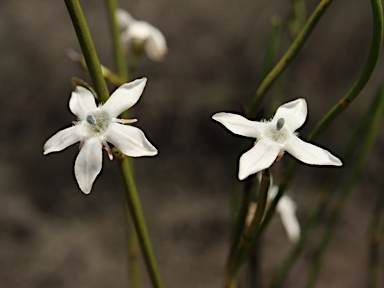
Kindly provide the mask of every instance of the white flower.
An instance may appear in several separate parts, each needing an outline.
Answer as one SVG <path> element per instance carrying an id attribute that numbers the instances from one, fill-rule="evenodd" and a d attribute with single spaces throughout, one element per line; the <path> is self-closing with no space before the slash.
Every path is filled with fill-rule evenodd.
<path id="1" fill-rule="evenodd" d="M 162 61 L 167 53 L 167 46 L 165 38 L 161 31 L 148 23 L 144 21 L 138 21 L 133 18 L 128 12 L 122 9 L 118 9 L 116 13 L 117 22 L 120 28 L 120 36 L 122 41 L 125 46 L 129 47 L 132 45 L 144 48 L 149 58 L 154 61 Z"/>
<path id="2" fill-rule="evenodd" d="M 277 204 L 275 212 L 279 215 L 284 228 L 290 241 L 294 243 L 299 240 L 301 231 L 299 222 L 296 216 L 296 212 L 297 206 L 290 196 L 282 195 Z M 273 184 L 272 177 L 271 182 L 268 190 L 267 203 L 267 207 L 269 207 L 275 198 L 279 190 L 278 186 Z M 255 215 L 257 207 L 257 203 L 252 201 L 249 205 L 246 221 L 248 228 L 251 224 Z M 258 176 L 260 182 L 261 180 L 261 174 L 259 171 Z"/>
<path id="3" fill-rule="evenodd" d="M 222 124 L 233 133 L 239 135 L 254 138 L 256 139 L 254 146 L 248 151 L 243 154 L 240 159 L 238 177 L 241 181 L 250 175 L 258 172 L 271 166 L 277 158 L 279 159 L 285 151 L 304 163 L 315 165 L 328 165 L 341 166 L 342 162 L 336 157 L 326 150 L 319 147 L 303 141 L 298 137 L 295 131 L 304 124 L 307 116 L 307 105 L 305 99 L 298 99 L 287 103 L 279 107 L 272 120 L 259 122 L 255 121 L 251 121 L 239 115 L 225 112 L 217 113 L 211 117 Z"/>
<path id="4" fill-rule="evenodd" d="M 147 139 L 142 131 L 136 127 L 123 125 L 133 123 L 137 121 L 136 119 L 125 120 L 116 118 L 123 112 L 133 106 L 139 99 L 142 93 L 146 83 L 146 77 L 120 86 L 111 96 L 107 102 L 103 105 L 96 106 L 95 99 L 92 93 L 83 87 L 79 86 L 73 91 L 69 103 L 69 107 L 71 111 L 78 119 L 74 126 L 65 129 L 58 132 L 46 141 L 44 145 L 44 155 L 53 152 L 60 151 L 77 142 L 80 142 L 80 151 L 75 162 L 75 175 L 80 189 L 86 194 L 90 193 L 94 181 L 101 170 L 102 166 L 102 148 L 106 149 L 110 159 L 113 159 L 113 155 L 109 146 L 108 142 L 114 145 L 123 153 L 132 157 L 149 156 L 157 155 L 157 150 Z"/>
<path id="5" fill-rule="evenodd" d="M 300 237 L 300 225 L 298 220 L 296 216 L 296 212 L 297 206 L 290 196 L 282 195 L 278 202 L 276 207 L 276 211 L 279 215 L 288 237 L 291 242 L 297 242 Z M 268 192 L 268 202 L 272 202 L 275 198 L 279 189 L 277 185 L 271 185 Z"/>

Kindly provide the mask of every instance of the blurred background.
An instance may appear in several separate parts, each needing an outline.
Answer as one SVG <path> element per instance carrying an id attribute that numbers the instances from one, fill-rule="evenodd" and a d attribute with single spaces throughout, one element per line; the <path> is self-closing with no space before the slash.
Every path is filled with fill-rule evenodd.
<path id="1" fill-rule="evenodd" d="M 250 103 L 261 77 L 272 16 L 279 16 L 284 27 L 279 50 L 280 57 L 291 41 L 286 26 L 289 15 L 289 1 L 213 0 L 209 1 L 141 0 L 119 0 L 120 6 L 128 10 L 136 19 L 148 21 L 160 29 L 167 38 L 169 53 L 163 63 L 155 63 L 144 57 L 134 77 L 149 78 L 144 94 L 132 113 L 149 138 L 160 150 L 159 156 L 136 159 L 135 166 L 138 189 L 165 286 L 170 288 L 221 287 L 225 262 L 229 247 L 231 197 L 239 182 L 236 177 L 238 156 L 245 150 L 243 139 L 234 136 L 210 118 L 215 112 L 230 111 L 239 113 Z M 0 5 L 0 94 L 1 139 L 0 147 L 0 286 L 21 288 L 102 287 L 127 287 L 126 229 L 123 186 L 117 165 L 105 158 L 102 172 L 96 181 L 90 195 L 81 194 L 74 177 L 73 165 L 79 147 L 75 145 L 62 152 L 42 156 L 43 143 L 57 131 L 70 125 L 75 118 L 69 111 L 68 102 L 71 90 L 70 78 L 74 76 L 90 81 L 84 72 L 64 55 L 67 48 L 80 50 L 64 1 L 23 1 L 1 0 Z M 304 139 L 330 107 L 350 89 L 363 67 L 371 40 L 371 14 L 370 1 L 338 0 L 331 5 L 284 77 L 283 103 L 302 96 L 308 101 L 309 116 L 300 133 Z M 368 229 L 377 195 L 383 192 L 382 164 L 384 134 L 381 130 L 364 170 L 341 218 L 325 258 L 317 287 L 364 287 L 367 277 L 368 249 Z M 337 155 L 341 154 L 345 141 L 351 134 L 383 79 L 384 64 L 381 58 L 370 82 L 352 105 L 317 142 Z M 316 203 L 326 174 L 330 169 L 302 165 L 288 192 L 297 203 L 299 222 L 304 223 Z M 279 220 L 276 216 L 266 231 L 261 246 L 262 285 L 268 285 L 291 246 Z M 99 55 L 103 64 L 114 69 L 112 50 L 104 0 L 81 2 Z M 327 221 L 327 211 L 304 253 L 291 272 L 283 287 L 301 287 L 305 281 L 314 253 Z M 275 170 L 282 173 L 291 157 L 287 155 Z M 319 1 L 306 1 L 309 15 Z M 381 263 L 380 284 L 384 286 L 384 267 Z M 150 287 L 143 269 L 144 287 Z M 384 254 L 381 242 L 381 259 Z"/>

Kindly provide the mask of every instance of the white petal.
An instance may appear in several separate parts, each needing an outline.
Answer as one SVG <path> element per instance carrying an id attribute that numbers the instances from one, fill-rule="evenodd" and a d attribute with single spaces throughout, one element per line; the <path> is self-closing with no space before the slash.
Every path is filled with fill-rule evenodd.
<path id="1" fill-rule="evenodd" d="M 77 86 L 73 92 L 72 91 L 71 97 L 69 103 L 69 107 L 72 113 L 82 120 L 90 113 L 88 112 L 95 110 L 97 106 L 96 105 L 95 99 L 92 93 L 87 89 L 81 86 Z"/>
<path id="2" fill-rule="evenodd" d="M 222 112 L 213 114 L 212 119 L 219 122 L 223 125 L 229 130 L 233 133 L 242 136 L 253 138 L 260 138 L 261 134 L 261 130 L 265 123 L 254 121 L 249 120 L 242 116 L 237 114 Z"/>
<path id="3" fill-rule="evenodd" d="M 276 123 L 282 117 L 285 121 L 285 125 L 293 132 L 299 128 L 303 125 L 306 119 L 307 115 L 307 104 L 305 99 L 299 97 L 299 99 L 286 103 L 279 107 L 276 112 L 273 118 L 272 123 Z"/>
<path id="4" fill-rule="evenodd" d="M 255 146 L 246 152 L 240 157 L 239 170 L 238 177 L 240 181 L 246 178 L 250 175 L 258 172 L 271 166 L 273 162 L 274 162 L 280 151 L 279 145 L 270 140 L 266 139 L 261 139 L 260 141 L 256 142 Z"/>
<path id="5" fill-rule="evenodd" d="M 60 131 L 55 134 L 45 142 L 44 147 L 44 155 L 48 154 L 48 153 L 60 151 L 75 143 L 80 141 L 82 139 L 81 138 L 78 132 L 79 128 L 79 126 L 73 126 L 68 128 L 67 128 Z"/>
<path id="6" fill-rule="evenodd" d="M 116 14 L 116 20 L 118 25 L 121 31 L 122 30 L 127 29 L 131 24 L 135 22 L 135 20 L 126 10 L 122 9 L 117 9 Z"/>
<path id="7" fill-rule="evenodd" d="M 130 126 L 126 126 L 121 124 L 115 123 L 111 123 L 108 128 L 104 135 L 105 140 L 110 143 L 114 145 L 125 154 L 132 157 L 151 156 L 155 155 L 158 153 L 156 148 L 148 141 L 143 131 L 136 127 Z"/>
<path id="8" fill-rule="evenodd" d="M 288 237 L 292 242 L 296 242 L 299 240 L 300 236 L 300 225 L 298 220 L 296 216 L 296 205 L 292 199 L 289 196 L 283 195 L 277 205 L 276 210 L 280 215 L 281 220 L 284 227 L 287 233 Z"/>
<path id="9" fill-rule="evenodd" d="M 334 156 L 328 151 L 324 149 L 304 141 L 300 139 L 296 136 L 292 136 L 289 140 L 285 145 L 284 150 L 299 160 L 305 163 L 313 165 L 326 165 L 341 166 L 342 164 L 341 160 Z"/>
<path id="10" fill-rule="evenodd" d="M 141 78 L 125 84 L 116 89 L 108 100 L 101 108 L 106 110 L 111 118 L 119 116 L 123 112 L 132 107 L 139 99 L 143 91 L 146 84 L 147 78 Z"/>
<path id="11" fill-rule="evenodd" d="M 93 183 L 100 172 L 102 167 L 102 144 L 98 138 L 94 137 L 85 141 L 76 159 L 75 164 L 75 174 L 78 184 L 80 188 L 85 194 L 89 194 L 92 188 Z"/>
<path id="12" fill-rule="evenodd" d="M 157 28 L 153 27 L 152 26 L 151 32 L 145 44 L 145 49 L 148 56 L 151 60 L 156 61 L 162 61 L 165 57 L 167 53 L 167 47 L 165 38 L 163 34 Z"/>

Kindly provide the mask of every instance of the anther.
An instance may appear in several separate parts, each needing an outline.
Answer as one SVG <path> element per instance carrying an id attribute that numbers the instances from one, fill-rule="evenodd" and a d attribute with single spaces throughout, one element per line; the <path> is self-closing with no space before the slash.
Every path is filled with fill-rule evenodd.
<path id="1" fill-rule="evenodd" d="M 86 120 L 90 125 L 96 126 L 96 120 L 95 120 L 94 116 L 91 115 L 87 115 Z"/>
<path id="2" fill-rule="evenodd" d="M 276 124 L 276 128 L 278 131 L 281 130 L 285 123 L 285 122 L 284 118 L 279 118 Z"/>

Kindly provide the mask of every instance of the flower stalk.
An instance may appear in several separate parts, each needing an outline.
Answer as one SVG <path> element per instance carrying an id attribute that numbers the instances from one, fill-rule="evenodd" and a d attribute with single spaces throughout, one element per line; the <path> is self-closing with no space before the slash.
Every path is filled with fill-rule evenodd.
<path id="1" fill-rule="evenodd" d="M 267 75 L 260 84 L 258 88 L 251 104 L 250 115 L 252 117 L 254 117 L 259 109 L 260 104 L 264 96 L 267 91 L 281 74 L 288 66 L 301 49 L 305 43 L 305 42 L 326 10 L 333 0 L 322 0 L 318 5 L 302 29 L 286 52 L 280 60 L 275 66 Z"/>
<path id="2" fill-rule="evenodd" d="M 315 286 L 325 253 L 336 226 L 339 218 L 348 199 L 351 194 L 360 174 L 363 170 L 366 161 L 368 157 L 381 124 L 382 118 L 384 114 L 384 88 L 382 88 L 380 94 L 381 96 L 377 104 L 378 108 L 373 116 L 372 123 L 362 147 L 361 152 L 355 166 L 350 174 L 349 181 L 341 193 L 336 203 L 329 219 L 328 225 L 325 231 L 315 258 L 307 283 L 304 287 L 310 288 Z"/>
<path id="3" fill-rule="evenodd" d="M 92 38 L 87 25 L 82 9 L 78 0 L 64 0 L 67 7 L 68 12 L 71 18 L 83 54 L 96 92 L 98 97 L 101 101 L 106 101 L 109 97 L 109 92 L 101 71 L 101 67 L 100 62 L 95 49 Z"/>
<path id="4" fill-rule="evenodd" d="M 115 62 L 117 73 L 121 79 L 128 80 L 129 76 L 127 67 L 126 62 L 126 58 L 123 45 L 120 38 L 120 30 L 117 21 L 116 16 L 116 12 L 118 8 L 117 0 L 106 0 L 106 4 L 108 15 L 109 20 L 112 39 L 113 47 Z"/>
<path id="5" fill-rule="evenodd" d="M 243 233 L 236 246 L 228 261 L 227 270 L 224 286 L 226 288 L 231 288 L 236 287 L 236 279 L 238 271 L 241 266 L 249 256 L 249 255 L 253 250 L 254 244 L 256 240 L 254 234 L 261 222 L 265 211 L 270 183 L 270 173 L 268 169 L 262 170 L 262 177 L 259 190 L 257 204 L 257 208 L 253 219 L 249 227 L 244 229 Z"/>

